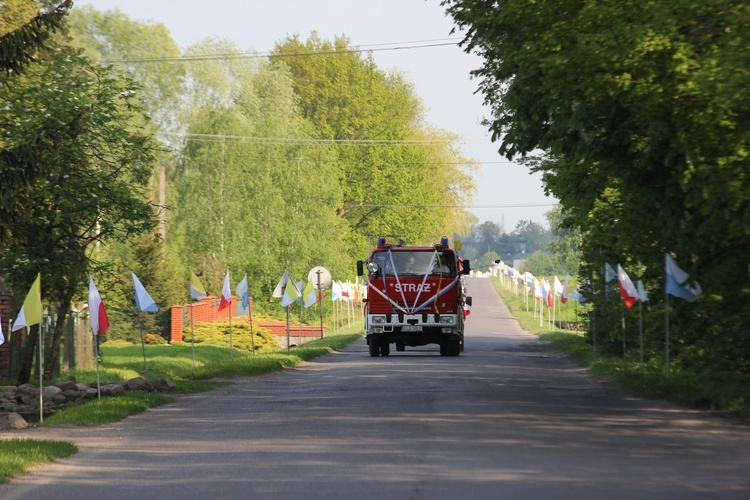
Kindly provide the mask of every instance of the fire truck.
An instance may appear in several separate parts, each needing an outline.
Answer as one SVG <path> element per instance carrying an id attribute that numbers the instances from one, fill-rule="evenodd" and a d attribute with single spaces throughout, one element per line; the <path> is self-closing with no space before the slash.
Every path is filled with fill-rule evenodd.
<path id="1" fill-rule="evenodd" d="M 463 277 L 470 272 L 470 261 L 460 259 L 449 246 L 447 237 L 443 237 L 440 243 L 432 246 L 416 247 L 390 244 L 382 236 L 368 259 L 357 263 L 358 276 L 364 276 L 366 271 L 365 330 L 370 357 L 389 356 L 391 344 L 395 344 L 396 351 L 404 351 L 406 346 L 414 347 L 438 343 L 442 356 L 458 356 L 464 347 L 464 322 L 471 305 L 471 297 L 467 297 Z"/>

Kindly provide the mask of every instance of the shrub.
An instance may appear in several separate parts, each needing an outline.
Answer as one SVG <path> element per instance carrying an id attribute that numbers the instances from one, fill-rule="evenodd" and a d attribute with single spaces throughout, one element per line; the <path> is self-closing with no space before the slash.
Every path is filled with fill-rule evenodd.
<path id="1" fill-rule="evenodd" d="M 253 338 L 251 338 L 249 322 L 232 322 L 231 331 L 232 348 L 244 350 L 252 352 L 254 342 L 255 352 L 259 353 L 276 351 L 278 347 L 275 339 L 267 329 L 253 326 Z M 194 335 L 194 342 L 225 347 L 229 347 L 230 335 L 229 322 L 196 322 L 193 333 L 188 326 L 183 332 L 183 342 L 191 342 L 191 335 Z"/>
<path id="2" fill-rule="evenodd" d="M 152 333 L 144 334 L 143 343 L 149 345 L 156 345 L 167 344 L 167 342 L 161 335 L 157 335 Z"/>

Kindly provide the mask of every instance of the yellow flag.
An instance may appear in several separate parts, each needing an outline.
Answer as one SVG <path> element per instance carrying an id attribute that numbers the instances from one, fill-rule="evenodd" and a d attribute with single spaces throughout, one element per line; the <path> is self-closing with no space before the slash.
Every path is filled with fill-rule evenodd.
<path id="1" fill-rule="evenodd" d="M 23 307 L 27 326 L 29 326 L 41 323 L 43 318 L 43 309 L 41 299 L 41 275 L 39 273 L 28 294 L 24 302 Z"/>
<path id="2" fill-rule="evenodd" d="M 194 299 L 199 300 L 207 296 L 206 290 L 201 283 L 199 279 L 191 269 L 190 274 L 190 279 L 189 286 L 190 296 Z"/>

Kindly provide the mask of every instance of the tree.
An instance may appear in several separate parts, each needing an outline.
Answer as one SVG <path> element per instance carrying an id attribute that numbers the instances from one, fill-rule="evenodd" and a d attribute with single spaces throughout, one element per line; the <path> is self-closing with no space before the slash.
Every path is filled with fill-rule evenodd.
<path id="1" fill-rule="evenodd" d="M 474 73 L 494 117 L 488 124 L 504 155 L 515 158 L 543 150 L 543 156 L 529 165 L 542 173 L 547 191 L 558 198 L 572 226 L 585 234 L 582 272 L 596 272 L 607 258 L 631 267 L 645 267 L 644 279 L 655 285 L 664 281 L 664 252 L 673 252 L 707 292 L 690 309 L 691 315 L 674 314 L 673 334 L 678 335 L 682 359 L 694 367 L 710 362 L 725 369 L 750 371 L 750 353 L 746 310 L 750 294 L 747 278 L 746 246 L 750 215 L 749 142 L 750 98 L 745 91 L 750 54 L 742 49 L 750 44 L 750 7 L 744 2 L 722 0 L 655 2 L 527 2 L 512 0 L 492 3 L 479 0 L 444 0 L 442 4 L 466 32 L 464 45 L 484 58 L 483 66 Z"/>
<path id="2" fill-rule="evenodd" d="M 64 323 L 76 292 L 85 286 L 87 275 L 99 271 L 95 251 L 97 244 L 115 240 L 123 240 L 152 228 L 154 224 L 154 211 L 144 196 L 144 187 L 151 175 L 156 149 L 151 137 L 128 126 L 140 111 L 136 102 L 128 102 L 116 96 L 135 84 L 120 78 L 105 67 L 90 64 L 87 59 L 69 50 L 59 49 L 0 89 L 0 98 L 8 104 L 0 112 L 0 123 L 5 136 L 12 142 L 30 144 L 29 138 L 41 131 L 46 140 L 32 151 L 39 163 L 45 165 L 45 174 L 38 176 L 22 190 L 16 191 L 20 207 L 12 219 L 4 221 L 9 237 L 0 259 L 0 272 L 17 289 L 26 289 L 36 273 L 42 271 L 43 298 L 58 311 L 51 347 L 45 359 L 45 377 L 49 378 L 57 361 Z M 30 360 L 20 369 L 19 382 L 27 381 L 30 373 Z"/>
<path id="3" fill-rule="evenodd" d="M 311 141 L 311 128 L 298 114 L 288 70 L 258 60 L 216 60 L 188 66 L 190 86 L 184 96 L 190 104 L 185 121 L 190 124 L 187 145 L 175 178 L 177 200 L 169 231 L 181 241 L 177 245 L 181 261 L 207 277 L 204 285 L 211 289 L 219 289 L 226 270 L 232 270 L 234 276 L 248 275 L 252 293 L 269 297 L 284 269 L 290 269 L 296 277 L 305 276 L 313 265 L 324 265 L 332 269 L 353 269 L 353 262 L 344 257 L 342 238 L 344 228 L 336 212 L 341 206 L 340 174 L 333 147 Z M 219 40 L 207 40 L 186 52 L 224 54 L 238 51 L 233 45 Z"/>
<path id="4" fill-rule="evenodd" d="M 46 165 L 41 161 L 40 154 L 45 148 L 52 148 L 60 137 L 55 129 L 39 126 L 38 120 L 22 123 L 19 115 L 13 123 L 7 121 L 0 123 L 3 132 L 0 136 L 0 183 L 3 187 L 0 197 L 0 242 L 8 235 L 6 222 L 16 217 L 24 209 L 22 192 L 40 175 L 45 173 Z M 62 26 L 64 16 L 72 6 L 72 0 L 61 1 L 56 7 L 40 11 L 41 2 L 29 0 L 10 0 L 3 3 L 2 13 L 3 17 L 0 29 L 0 88 L 5 88 L 30 67 L 34 67 L 36 61 L 50 45 L 50 36 Z M 12 129 L 18 127 L 26 128 L 26 134 L 16 134 Z"/>
<path id="5" fill-rule="evenodd" d="M 458 137 L 431 129 L 424 124 L 422 103 L 414 93 L 412 85 L 399 74 L 388 74 L 377 68 L 372 58 L 351 49 L 347 37 L 338 37 L 332 42 L 322 40 L 315 33 L 304 43 L 297 36 L 288 37 L 274 47 L 272 62 L 289 68 L 302 116 L 312 124 L 317 137 L 335 142 L 336 152 L 343 169 L 340 176 L 344 202 L 338 213 L 348 224 L 347 239 L 354 256 L 364 254 L 368 241 L 379 236 L 402 239 L 413 244 L 431 241 L 455 229 L 466 229 L 469 218 L 465 209 L 457 208 L 472 197 L 474 181 L 465 173 L 472 170 L 474 164 L 461 156 L 456 145 Z"/>

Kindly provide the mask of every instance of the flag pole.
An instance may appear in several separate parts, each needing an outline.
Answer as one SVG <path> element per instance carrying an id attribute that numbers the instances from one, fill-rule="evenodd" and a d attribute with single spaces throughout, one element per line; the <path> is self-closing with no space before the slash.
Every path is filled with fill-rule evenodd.
<path id="1" fill-rule="evenodd" d="M 98 341 L 98 337 L 96 332 L 94 332 L 92 327 L 92 332 L 93 336 L 95 353 L 96 378 L 97 384 L 97 399 L 99 400 L 101 399 L 100 378 L 99 362 Z"/>
<path id="2" fill-rule="evenodd" d="M 290 349 L 290 337 L 289 312 L 290 306 L 286 306 L 286 326 L 287 346 L 287 351 L 291 350 Z"/>
<path id="3" fill-rule="evenodd" d="M 255 349 L 254 336 L 253 326 L 252 315 L 252 298 L 250 297 L 248 304 L 248 310 L 250 327 L 251 335 L 251 342 L 253 354 L 254 356 L 256 353 Z"/>
<path id="4" fill-rule="evenodd" d="M 144 343 L 142 323 L 140 307 L 137 307 L 138 313 L 138 319 L 140 339 L 141 340 L 143 356 L 144 364 L 144 370 L 145 378 L 148 379 L 148 373 L 146 359 L 145 343 Z"/>
<path id="5" fill-rule="evenodd" d="M 190 311 L 191 333 L 192 356 L 192 367 L 193 373 L 195 370 L 195 353 L 194 330 L 194 317 L 193 315 L 194 303 L 190 303 Z"/>
<path id="6" fill-rule="evenodd" d="M 39 358 L 39 377 L 40 391 L 39 395 L 40 411 L 40 422 L 43 422 L 43 347 L 42 324 L 38 324 L 38 330 L 39 352 L 38 356 Z"/>
<path id="7" fill-rule="evenodd" d="M 233 360 L 233 355 L 232 332 L 232 304 L 233 298 L 231 299 L 229 303 L 228 311 L 229 319 L 229 341 L 230 359 Z"/>
<path id="8" fill-rule="evenodd" d="M 669 300 L 668 298 L 669 294 L 665 292 L 665 377 L 669 377 L 669 339 Z"/>
<path id="9" fill-rule="evenodd" d="M 320 326 L 321 340 L 323 337 L 323 310 L 322 295 L 321 276 L 322 270 L 319 269 L 316 273 L 317 275 L 317 287 L 319 296 L 318 297 L 319 301 L 320 319 Z"/>
<path id="10" fill-rule="evenodd" d="M 643 325 L 642 304 L 643 300 L 639 300 L 639 332 L 640 354 L 640 368 L 643 369 Z"/>

